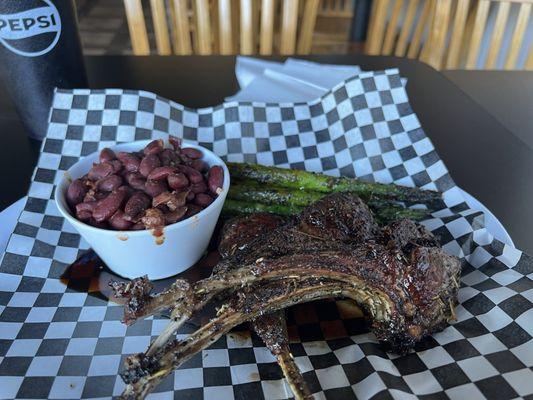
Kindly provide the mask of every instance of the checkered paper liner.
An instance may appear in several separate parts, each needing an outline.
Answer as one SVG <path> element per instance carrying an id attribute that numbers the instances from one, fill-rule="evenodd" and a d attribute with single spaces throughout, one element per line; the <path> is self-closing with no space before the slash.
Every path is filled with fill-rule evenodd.
<path id="1" fill-rule="evenodd" d="M 289 167 L 445 191 L 446 206 L 423 223 L 440 237 L 445 249 L 465 260 L 456 323 L 419 344 L 416 351 L 401 357 L 384 352 L 361 319 L 346 314 L 337 302 L 323 302 L 292 308 L 288 313 L 292 352 L 316 398 L 341 399 L 424 398 L 493 399 L 530 398 L 533 393 L 533 284 L 533 259 L 520 251 L 493 239 L 484 227 L 483 214 L 469 210 L 409 104 L 397 70 L 365 72 L 341 84 L 321 98 L 308 103 L 294 104 L 230 103 L 194 111 L 150 93 L 115 89 L 56 91 L 48 131 L 25 205 L 0 265 L 0 398 L 107 398 L 119 394 L 124 386 L 118 374 L 126 355 L 143 351 L 168 321 L 160 317 L 145 319 L 129 327 L 121 324 L 122 308 L 91 292 L 94 277 L 91 270 L 67 282 L 61 279 L 68 266 L 89 248 L 69 224 L 60 217 L 53 200 L 53 190 L 65 170 L 83 156 L 115 143 L 167 136 L 168 132 L 204 146 L 231 161 L 242 161 Z M 228 334 L 184 365 L 157 387 L 151 398 L 216 399 L 284 399 L 292 396 L 273 357 L 257 337 L 243 330 Z M 177 337 L 184 337 L 193 328 L 185 327 Z"/>

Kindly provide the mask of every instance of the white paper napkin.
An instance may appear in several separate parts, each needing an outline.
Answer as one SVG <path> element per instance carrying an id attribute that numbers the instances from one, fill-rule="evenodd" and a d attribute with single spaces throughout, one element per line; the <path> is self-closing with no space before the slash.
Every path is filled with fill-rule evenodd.
<path id="1" fill-rule="evenodd" d="M 241 89 L 234 95 L 226 98 L 225 101 L 272 102 L 293 102 L 310 101 L 326 93 L 338 84 L 362 72 L 361 68 L 356 65 L 323 64 L 311 61 L 289 58 L 284 63 L 243 56 L 238 56 L 236 62 L 235 73 Z M 402 83 L 405 87 L 407 78 L 401 78 Z"/>
<path id="2" fill-rule="evenodd" d="M 273 102 L 295 102 L 308 101 L 319 97 L 341 82 L 361 72 L 360 67 L 325 64 L 291 58 L 287 59 L 284 63 L 263 60 L 249 57 L 239 56 L 236 62 L 236 76 L 241 89 L 238 93 L 225 99 L 227 101 L 250 101 Z"/>

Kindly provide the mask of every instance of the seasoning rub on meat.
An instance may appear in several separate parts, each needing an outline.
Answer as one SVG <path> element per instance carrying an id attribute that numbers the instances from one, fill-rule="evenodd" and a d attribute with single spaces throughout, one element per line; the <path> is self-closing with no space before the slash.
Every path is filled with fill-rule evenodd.
<path id="1" fill-rule="evenodd" d="M 260 335 L 268 338 L 268 325 L 261 325 L 262 317 L 299 303 L 328 298 L 352 298 L 372 320 L 372 329 L 377 338 L 397 353 L 405 353 L 424 337 L 445 327 L 454 317 L 460 270 L 460 260 L 444 253 L 431 233 L 421 226 L 409 220 L 399 220 L 381 228 L 375 222 L 369 209 L 355 194 L 337 193 L 328 196 L 308 207 L 297 217 L 285 222 L 272 222 L 267 232 L 246 233 L 244 242 L 228 239 L 235 236 L 235 231 L 228 229 L 221 248 L 226 256 L 217 266 L 212 276 L 195 283 L 178 280 L 167 291 L 152 295 L 150 282 L 145 278 L 139 278 L 126 284 L 113 283 L 117 296 L 126 298 L 125 320 L 128 324 L 166 308 L 171 308 L 171 320 L 167 328 L 150 346 L 146 352 L 128 357 L 122 376 L 127 385 L 122 398 L 134 399 L 143 398 L 166 376 L 184 362 L 239 324 L 251 320 Z M 186 321 L 216 299 L 223 302 L 216 316 L 184 340 L 174 339 L 174 333 Z M 277 340 L 284 343 L 283 335 L 268 345 L 272 351 Z M 297 397 L 305 399 L 306 392 L 304 387 Z"/>

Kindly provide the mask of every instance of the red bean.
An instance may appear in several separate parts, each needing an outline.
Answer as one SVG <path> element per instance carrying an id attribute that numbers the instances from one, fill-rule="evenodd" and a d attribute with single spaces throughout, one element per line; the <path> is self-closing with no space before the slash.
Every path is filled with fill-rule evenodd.
<path id="1" fill-rule="evenodd" d="M 135 221 L 139 219 L 143 214 L 146 209 L 150 207 L 151 200 L 145 193 L 141 192 L 135 192 L 129 199 L 126 203 L 124 209 L 125 217 L 130 220 Z"/>
<path id="2" fill-rule="evenodd" d="M 117 175 L 111 175 L 107 177 L 102 179 L 97 182 L 97 187 L 98 189 L 106 192 L 110 192 L 114 190 L 119 188 L 122 184 L 123 181 L 121 177 Z"/>
<path id="3" fill-rule="evenodd" d="M 203 155 L 201 151 L 197 149 L 193 148 L 184 148 L 181 150 L 181 154 L 193 160 L 200 159 L 204 156 Z"/>
<path id="4" fill-rule="evenodd" d="M 163 167 L 158 167 L 153 169 L 150 173 L 147 178 L 150 180 L 161 180 L 165 179 L 171 174 L 175 172 L 176 172 L 176 168 L 169 166 L 161 166 Z"/>
<path id="5" fill-rule="evenodd" d="M 112 165 L 114 173 L 117 173 L 121 171 L 123 167 L 123 165 L 121 161 L 119 160 L 111 160 L 109 163 Z"/>
<path id="6" fill-rule="evenodd" d="M 76 213 L 76 217 L 81 221 L 87 221 L 92 218 L 92 213 L 88 211 L 81 211 Z"/>
<path id="7" fill-rule="evenodd" d="M 115 160 L 116 156 L 112 149 L 106 148 L 105 148 L 101 150 L 99 158 L 100 162 Z"/>
<path id="8" fill-rule="evenodd" d="M 184 206 L 180 207 L 173 211 L 164 214 L 165 222 L 167 224 L 171 224 L 177 222 L 182 219 L 185 214 L 187 211 L 188 207 Z"/>
<path id="9" fill-rule="evenodd" d="M 99 201 L 94 210 L 93 215 L 94 219 L 98 222 L 107 221 L 122 205 L 126 199 L 128 192 L 128 187 L 123 186 L 116 190 L 115 190 L 104 199 Z"/>
<path id="10" fill-rule="evenodd" d="M 162 151 L 164 147 L 164 143 L 162 139 L 156 139 L 158 140 L 154 140 L 147 145 L 143 150 L 143 153 L 146 155 L 152 154 L 156 155 Z"/>
<path id="11" fill-rule="evenodd" d="M 142 222 L 138 222 L 131 226 L 130 230 L 136 231 L 137 230 L 144 230 L 145 228 L 144 224 Z"/>
<path id="12" fill-rule="evenodd" d="M 169 142 L 174 149 L 174 150 L 179 151 L 181 150 L 181 144 L 182 142 L 180 138 L 176 137 L 171 135 L 170 137 L 169 135 Z"/>
<path id="13" fill-rule="evenodd" d="M 209 167 L 205 161 L 198 159 L 197 160 L 193 160 L 189 165 L 191 167 L 197 170 L 202 173 L 207 171 Z"/>
<path id="14" fill-rule="evenodd" d="M 77 179 L 72 181 L 69 186 L 67 190 L 67 194 L 66 196 L 68 204 L 72 207 L 76 206 L 78 203 L 82 202 L 87 192 L 87 188 L 81 179 Z"/>
<path id="15" fill-rule="evenodd" d="M 139 169 L 140 164 L 141 160 L 133 154 L 125 152 L 120 152 L 117 154 L 117 158 L 121 161 L 123 165 L 125 170 L 129 172 L 137 172 Z"/>
<path id="16" fill-rule="evenodd" d="M 179 157 L 176 152 L 171 149 L 166 148 L 168 149 L 165 149 L 160 153 L 158 155 L 160 159 L 163 166 L 172 166 L 178 164 L 180 160 Z"/>
<path id="17" fill-rule="evenodd" d="M 120 210 L 117 210 L 111 217 L 109 220 L 109 225 L 113 228 L 117 230 L 128 230 L 133 224 L 132 222 L 125 219 L 124 216 L 124 212 Z"/>
<path id="18" fill-rule="evenodd" d="M 209 189 L 213 195 L 214 194 L 219 195 L 222 190 L 224 178 L 224 172 L 221 166 L 215 165 L 217 166 L 213 166 L 209 169 L 208 176 L 208 183 Z"/>
<path id="19" fill-rule="evenodd" d="M 97 191 L 94 195 L 94 196 L 97 201 L 102 200 L 108 196 L 110 194 L 107 192 Z"/>
<path id="20" fill-rule="evenodd" d="M 195 197 L 195 193 L 191 191 L 189 191 L 186 197 L 186 201 L 188 202 L 192 202 L 193 201 Z"/>
<path id="21" fill-rule="evenodd" d="M 96 206 L 97 202 L 95 201 L 86 201 L 88 202 L 83 202 L 76 205 L 75 208 L 76 212 L 78 213 L 84 211 L 92 212 Z"/>
<path id="22" fill-rule="evenodd" d="M 131 187 L 137 190 L 144 190 L 146 179 L 138 172 L 131 172 L 133 173 L 128 173 L 126 176 L 126 180 Z"/>
<path id="23" fill-rule="evenodd" d="M 134 189 L 127 185 L 124 185 L 122 186 L 118 189 L 126 192 L 126 199 L 130 199 L 129 198 L 135 191 Z"/>
<path id="24" fill-rule="evenodd" d="M 189 181 L 185 174 L 181 173 L 173 173 L 169 175 L 168 175 L 167 179 L 169 187 L 176 190 L 182 189 L 188 186 L 189 185 Z"/>
<path id="25" fill-rule="evenodd" d="M 139 171 L 143 176 L 148 177 L 151 171 L 155 169 L 156 168 L 161 166 L 161 162 L 156 154 L 150 154 L 146 156 L 145 156 L 140 163 L 139 170 Z"/>
<path id="26" fill-rule="evenodd" d="M 179 171 L 185 174 L 191 183 L 199 183 L 203 181 L 204 179 L 203 175 L 198 171 L 188 166 L 184 165 L 179 165 L 177 167 Z"/>
<path id="27" fill-rule="evenodd" d="M 114 172 L 114 169 L 112 164 L 108 162 L 101 162 L 103 163 L 93 164 L 93 166 L 88 173 L 88 178 L 92 180 L 98 180 L 110 175 Z"/>
<path id="28" fill-rule="evenodd" d="M 210 195 L 203 193 L 199 193 L 195 196 L 194 203 L 202 207 L 206 207 L 210 205 L 214 200 Z"/>
<path id="29" fill-rule="evenodd" d="M 149 196 L 154 197 L 165 191 L 168 191 L 168 187 L 165 181 L 152 181 L 148 180 L 145 185 L 144 188 L 144 192 L 149 195 Z"/>
<path id="30" fill-rule="evenodd" d="M 206 183 L 202 181 L 202 182 L 191 185 L 190 188 L 191 191 L 196 194 L 203 193 L 207 191 L 207 187 Z"/>

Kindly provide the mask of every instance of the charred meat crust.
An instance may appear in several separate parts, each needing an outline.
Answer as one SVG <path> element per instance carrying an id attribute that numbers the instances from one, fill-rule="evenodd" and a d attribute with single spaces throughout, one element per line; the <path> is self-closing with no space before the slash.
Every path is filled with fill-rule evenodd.
<path id="1" fill-rule="evenodd" d="M 365 305 L 372 318 L 376 319 L 375 332 L 380 340 L 388 342 L 398 351 L 412 344 L 434 330 L 434 325 L 447 322 L 451 317 L 458 287 L 458 277 L 460 265 L 456 258 L 448 255 L 439 248 L 415 247 L 408 256 L 399 251 L 386 248 L 382 245 L 369 243 L 349 250 L 320 252 L 313 254 L 297 254 L 280 257 L 272 260 L 262 260 L 251 265 L 206 279 L 198 290 L 208 293 L 230 287 L 239 287 L 277 280 L 282 290 L 286 288 L 285 280 L 290 279 L 300 280 L 308 278 L 323 279 L 348 283 L 365 291 Z M 388 329 L 390 321 L 397 321 L 394 329 L 406 331 L 413 339 L 404 345 L 390 339 L 392 333 Z M 389 320 L 380 325 L 380 311 L 371 307 L 376 301 L 389 312 Z M 267 297 L 266 293 L 259 286 L 255 288 L 262 297 Z"/>
<path id="2" fill-rule="evenodd" d="M 354 244 L 361 243 L 374 238 L 379 232 L 379 228 L 375 222 L 368 206 L 357 196 L 343 193 L 338 193 L 323 198 L 311 206 L 306 208 L 299 217 L 293 219 L 280 221 L 281 225 L 274 229 L 266 228 L 264 233 L 247 242 L 246 246 L 223 260 L 216 267 L 214 273 L 252 262 L 259 258 L 270 259 L 288 254 L 344 248 L 346 244 Z M 255 214 L 249 218 L 259 223 L 267 217 L 263 214 Z M 239 227 L 249 226 L 246 220 L 241 220 Z M 269 227 L 276 223 L 269 217 Z M 245 236 L 252 237 L 255 235 L 245 233 Z M 253 228 L 244 228 L 244 232 Z"/>
<path id="3" fill-rule="evenodd" d="M 130 325 L 134 323 L 137 319 L 152 315 L 167 309 L 176 303 L 183 302 L 192 297 L 191 287 L 188 281 L 180 279 L 176 280 L 168 289 L 155 295 L 152 293 L 153 285 L 147 277 L 143 276 L 127 282 L 110 281 L 109 285 L 114 291 L 114 296 L 118 299 L 125 299 L 123 323 Z"/>
<path id="4" fill-rule="evenodd" d="M 397 221 L 380 230 L 367 207 L 357 196 L 346 194 L 333 194 L 306 208 L 301 215 L 290 220 L 273 222 L 264 233 L 244 232 L 245 240 L 239 244 L 239 235 L 230 229 L 225 232 L 228 245 L 225 259 L 219 264 L 211 277 L 188 286 L 182 283 L 154 297 L 147 282 L 139 282 L 139 290 L 118 286 L 117 291 L 128 299 L 129 314 L 128 321 L 153 313 L 165 305 L 185 318 L 202 307 L 217 295 L 223 299 L 224 305 L 217 317 L 183 341 L 170 340 L 170 336 L 180 325 L 176 322 L 157 346 L 151 347 L 147 353 L 131 356 L 124 377 L 129 384 L 123 395 L 141 399 L 158 381 L 191 356 L 237 324 L 254 319 L 298 303 L 324 298 L 346 297 L 354 299 L 372 319 L 374 334 L 399 354 L 408 351 L 423 337 L 442 328 L 453 318 L 457 295 L 460 266 L 458 259 L 443 253 L 433 235 L 419 225 L 410 221 Z M 271 345 L 283 344 L 284 337 L 272 335 Z M 234 227 L 244 228 L 243 222 L 236 219 Z M 267 216 L 257 216 L 258 220 Z"/>
<path id="5" fill-rule="evenodd" d="M 245 216 L 232 218 L 225 223 L 222 229 L 221 238 L 218 250 L 222 258 L 232 257 L 235 253 L 243 251 L 253 240 L 267 233 L 288 221 L 283 217 L 268 213 L 257 213 Z"/>
<path id="6" fill-rule="evenodd" d="M 211 338 L 228 331 L 231 327 L 264 314 L 302 302 L 330 297 L 346 297 L 354 299 L 373 318 L 373 330 L 378 338 L 389 344 L 393 350 L 402 353 L 408 351 L 418 340 L 440 328 L 453 316 L 454 299 L 457 289 L 454 278 L 460 269 L 457 260 L 442 253 L 440 249 L 417 248 L 413 253 L 410 263 L 390 256 L 386 264 L 405 263 L 406 273 L 389 274 L 386 282 L 377 282 L 375 278 L 378 272 L 374 263 L 379 254 L 369 255 L 370 260 L 365 263 L 354 260 L 362 255 L 359 251 L 349 255 L 331 252 L 326 254 L 287 256 L 285 261 L 291 265 L 284 264 L 282 260 L 272 260 L 275 264 L 274 271 L 282 273 L 284 285 L 279 284 L 280 280 L 255 281 L 253 286 L 235 293 L 230 299 L 223 313 L 199 330 L 188 340 L 171 342 L 157 354 L 151 357 L 139 356 L 134 363 L 132 358 L 129 366 L 135 367 L 122 376 L 131 384 L 143 386 L 144 377 L 161 373 L 182 363 L 188 357 L 211 343 Z M 428 265 L 436 259 L 445 263 L 439 265 L 450 270 L 437 272 L 438 266 Z M 258 267 L 256 277 L 261 277 L 261 273 L 270 269 L 266 262 Z M 447 287 L 446 291 L 439 290 L 436 298 L 432 298 L 436 287 Z M 367 269 L 354 275 L 354 269 L 361 269 L 365 264 L 369 265 Z M 199 342 L 195 344 L 195 334 L 200 336 Z M 396 292 L 388 289 L 392 282 Z M 203 337 L 207 329 L 209 340 Z M 317 271 L 311 275 L 302 272 Z"/>
<path id="7" fill-rule="evenodd" d="M 353 299 L 368 310 L 367 291 L 352 283 L 332 281 L 322 278 L 310 278 L 299 281 L 291 279 L 286 280 L 287 285 L 280 285 L 277 281 L 262 284 L 261 299 L 253 287 L 238 292 L 229 300 L 221 314 L 199 329 L 184 341 L 175 340 L 169 343 L 154 356 L 148 357 L 141 354 L 130 357 L 129 362 L 130 369 L 122 376 L 128 384 L 126 393 L 143 393 L 148 385 L 154 384 L 191 357 L 195 353 L 207 347 L 232 328 L 241 323 L 264 314 L 300 303 L 326 298 L 345 297 Z M 383 312 L 383 325 L 373 326 L 379 337 L 383 328 L 389 336 L 389 344 L 396 346 L 396 350 L 404 352 L 411 348 L 417 340 L 412 334 L 412 329 L 404 329 L 401 325 L 401 318 L 388 320 Z M 438 329 L 437 325 L 431 329 Z"/>
<path id="8" fill-rule="evenodd" d="M 284 310 L 279 310 L 272 313 L 260 316 L 250 322 L 251 328 L 263 341 L 267 347 L 276 358 L 296 399 L 299 400 L 312 399 L 311 393 L 290 351 Z M 219 246 L 219 252 L 223 258 L 227 258 L 245 250 L 253 240 L 286 223 L 288 219 L 269 213 L 257 213 L 246 216 L 236 217 L 226 222 L 223 229 Z M 236 268 L 239 266 L 227 263 L 225 268 Z"/>

